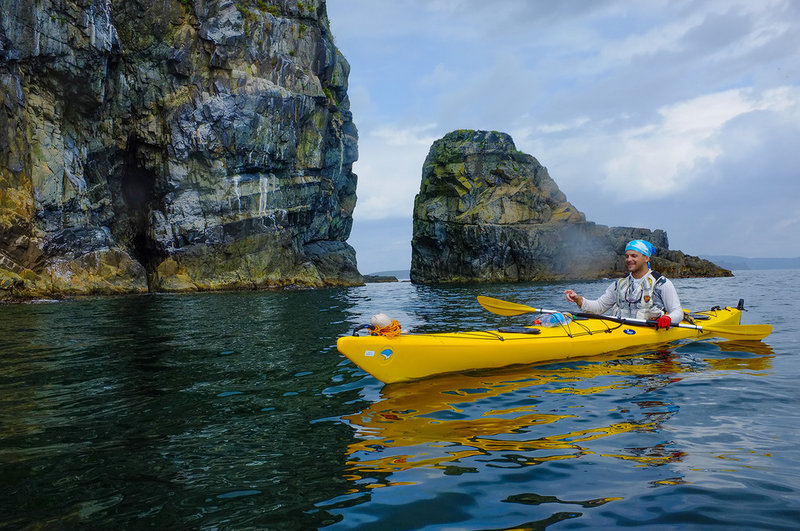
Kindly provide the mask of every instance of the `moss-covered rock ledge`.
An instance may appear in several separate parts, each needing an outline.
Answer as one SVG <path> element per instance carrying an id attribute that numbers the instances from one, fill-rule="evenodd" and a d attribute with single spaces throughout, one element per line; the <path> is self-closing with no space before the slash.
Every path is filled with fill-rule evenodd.
<path id="1" fill-rule="evenodd" d="M 659 253 L 652 259 L 653 269 L 672 277 L 693 277 L 732 276 L 731 272 L 703 259 L 669 249 L 667 234 L 663 230 L 626 227 L 608 227 L 587 221 L 584 214 L 571 204 L 544 167 L 532 156 L 517 150 L 511 137 L 504 133 L 468 130 L 459 130 L 447 134 L 433 144 L 423 166 L 421 187 L 414 206 L 411 276 L 412 282 L 426 284 L 459 282 L 550 281 L 615 277 L 625 273 L 623 258 L 625 246 L 630 239 L 647 239 L 657 247 Z"/>

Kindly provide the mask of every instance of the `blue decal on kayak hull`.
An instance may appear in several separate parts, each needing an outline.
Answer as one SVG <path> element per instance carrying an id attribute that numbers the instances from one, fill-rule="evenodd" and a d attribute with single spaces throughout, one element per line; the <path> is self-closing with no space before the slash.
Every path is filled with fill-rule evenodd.
<path id="1" fill-rule="evenodd" d="M 636 331 L 631 329 L 626 329 L 625 328 L 624 333 L 630 335 L 635 335 L 636 333 Z"/>

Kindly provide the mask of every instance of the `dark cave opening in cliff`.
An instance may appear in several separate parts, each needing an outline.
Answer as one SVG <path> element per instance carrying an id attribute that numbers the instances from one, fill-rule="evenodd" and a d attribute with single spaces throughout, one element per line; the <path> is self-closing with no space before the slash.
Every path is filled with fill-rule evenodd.
<path id="1" fill-rule="evenodd" d="M 131 144 L 126 154 L 121 183 L 121 194 L 124 205 L 124 219 L 123 223 L 126 241 L 129 247 L 130 254 L 143 265 L 147 273 L 148 285 L 152 284 L 152 276 L 156 266 L 167 256 L 162 246 L 152 237 L 152 216 L 153 210 L 158 208 L 159 200 L 156 191 L 156 174 L 140 164 L 137 157 L 138 149 L 135 143 Z"/>

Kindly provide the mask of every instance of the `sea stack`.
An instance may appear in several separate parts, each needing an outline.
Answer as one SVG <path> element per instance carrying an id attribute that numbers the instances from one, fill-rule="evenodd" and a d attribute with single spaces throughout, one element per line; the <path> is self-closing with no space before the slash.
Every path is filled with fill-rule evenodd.
<path id="1" fill-rule="evenodd" d="M 731 272 L 708 261 L 669 249 L 667 234 L 660 229 L 603 226 L 587 221 L 584 214 L 571 204 L 544 167 L 532 156 L 518 151 L 511 137 L 506 133 L 458 129 L 433 143 L 423 166 L 421 186 L 414 205 L 411 275 L 412 282 L 424 284 L 473 282 L 544 281 L 591 279 L 620 276 L 625 272 L 622 258 L 626 243 L 632 239 L 646 239 L 656 246 L 657 254 L 652 260 L 653 268 L 670 277 L 715 276 L 731 276 Z"/>

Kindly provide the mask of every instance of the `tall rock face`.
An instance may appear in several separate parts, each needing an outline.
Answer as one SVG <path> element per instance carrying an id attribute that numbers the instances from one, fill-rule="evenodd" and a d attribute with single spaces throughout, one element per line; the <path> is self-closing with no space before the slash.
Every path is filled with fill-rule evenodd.
<path id="1" fill-rule="evenodd" d="M 355 203 L 357 139 L 347 96 L 348 63 L 334 45 L 323 0 L 39 0 L 0 0 L 0 295 L 38 296 L 51 294 L 167 291 L 360 284 L 354 250 L 347 244 Z"/>
<path id="2" fill-rule="evenodd" d="M 424 164 L 420 191 L 415 200 L 412 249 L 411 281 L 425 284 L 454 282 L 519 281 L 547 281 L 571 279 L 593 279 L 619 276 L 625 273 L 623 260 L 624 248 L 630 239 L 646 239 L 657 247 L 658 253 L 651 261 L 655 270 L 672 277 L 703 276 L 731 276 L 730 271 L 718 267 L 710 262 L 669 249 L 667 234 L 662 230 L 622 227 L 611 228 L 586 221 L 585 216 L 567 200 L 547 171 L 534 157 L 518 151 L 509 135 L 496 132 L 462 130 L 451 132 L 433 144 Z"/>

